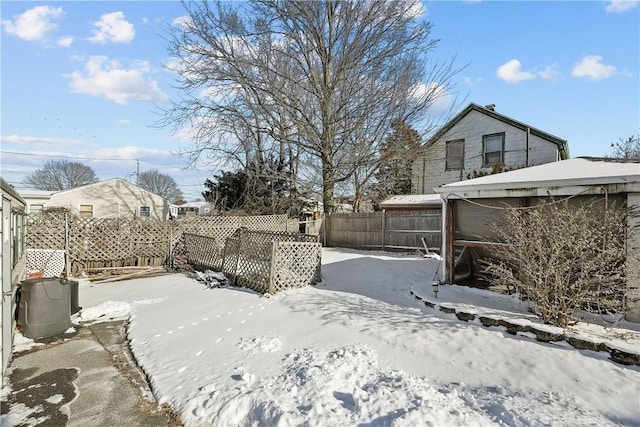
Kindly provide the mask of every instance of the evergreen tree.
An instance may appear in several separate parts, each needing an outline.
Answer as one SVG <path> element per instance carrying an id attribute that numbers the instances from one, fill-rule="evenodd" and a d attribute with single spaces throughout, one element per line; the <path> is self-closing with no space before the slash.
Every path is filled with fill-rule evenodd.
<path id="1" fill-rule="evenodd" d="M 375 176 L 377 182 L 371 185 L 369 193 L 376 209 L 382 200 L 391 195 L 411 194 L 411 176 L 412 164 L 417 154 L 421 149 L 421 138 L 418 132 L 402 120 L 395 120 L 392 125 L 392 132 L 386 139 L 381 146 L 380 163 Z"/>

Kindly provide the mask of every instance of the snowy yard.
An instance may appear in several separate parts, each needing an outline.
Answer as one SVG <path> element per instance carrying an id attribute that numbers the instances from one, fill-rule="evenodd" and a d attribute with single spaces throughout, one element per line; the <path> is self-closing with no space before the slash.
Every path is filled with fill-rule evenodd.
<path id="1" fill-rule="evenodd" d="M 540 343 L 528 335 L 510 335 L 501 327 L 484 328 L 478 321 L 466 322 L 427 307 L 410 295 L 410 290 L 433 299 L 431 284 L 439 262 L 412 256 L 334 249 L 323 249 L 322 282 L 315 287 L 291 291 L 269 297 L 241 288 L 206 289 L 202 284 L 179 274 L 97 285 L 82 282 L 80 292 L 81 317 L 86 320 L 130 316 L 129 336 L 133 353 L 149 377 L 157 399 L 173 406 L 187 426 L 277 425 L 281 426 L 488 425 L 530 426 L 551 425 L 640 425 L 640 367 L 613 363 L 605 352 L 576 350 L 563 341 L 553 344 Z M 519 301 L 487 292 L 455 286 L 442 286 L 438 302 L 471 303 L 481 309 L 529 319 Z M 639 349 L 638 331 L 605 331 L 610 341 L 622 336 L 621 346 Z"/>

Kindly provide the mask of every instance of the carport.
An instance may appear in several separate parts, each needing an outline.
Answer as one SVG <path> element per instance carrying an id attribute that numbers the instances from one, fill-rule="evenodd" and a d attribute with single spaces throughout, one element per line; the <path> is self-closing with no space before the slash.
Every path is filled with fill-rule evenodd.
<path id="1" fill-rule="evenodd" d="M 533 206 L 550 197 L 563 198 L 575 201 L 598 198 L 609 201 L 618 201 L 636 209 L 629 217 L 629 228 L 640 227 L 640 217 L 637 210 L 640 206 L 640 160 L 631 160 L 585 157 L 576 158 L 448 184 L 434 189 L 443 198 L 443 243 L 442 247 L 444 282 L 451 285 L 455 282 L 456 262 L 456 253 L 461 253 L 464 248 L 490 252 L 492 246 L 498 244 L 488 224 L 498 216 L 503 207 Z M 628 261 L 636 257 L 629 256 L 627 262 L 627 303 L 626 320 L 640 323 L 640 264 Z M 637 254 L 640 249 L 640 232 L 630 232 L 627 241 L 627 252 Z"/>

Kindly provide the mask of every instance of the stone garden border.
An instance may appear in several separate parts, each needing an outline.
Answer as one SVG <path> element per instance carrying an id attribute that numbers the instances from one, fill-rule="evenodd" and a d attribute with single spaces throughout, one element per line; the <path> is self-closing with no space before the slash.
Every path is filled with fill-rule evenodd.
<path id="1" fill-rule="evenodd" d="M 421 296 L 411 289 L 410 293 L 416 299 L 423 302 L 428 307 L 449 314 L 455 315 L 458 319 L 466 322 L 478 320 L 485 327 L 505 327 L 508 334 L 529 333 L 535 335 L 536 340 L 544 343 L 564 341 L 576 349 L 603 352 L 609 352 L 611 361 L 626 365 L 640 365 L 640 354 L 632 353 L 624 349 L 617 348 L 610 344 L 605 342 L 593 340 L 551 325 L 537 324 L 524 319 L 505 319 L 502 315 L 478 314 L 474 309 L 462 309 L 451 303 L 436 303 Z"/>

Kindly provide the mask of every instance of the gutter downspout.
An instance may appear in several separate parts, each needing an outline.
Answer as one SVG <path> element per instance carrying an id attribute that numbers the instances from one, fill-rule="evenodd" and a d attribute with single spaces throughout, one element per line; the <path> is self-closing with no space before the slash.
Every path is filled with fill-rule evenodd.
<path id="1" fill-rule="evenodd" d="M 525 163 L 525 167 L 528 167 L 529 165 L 529 160 L 530 140 L 530 129 L 531 128 L 527 127 L 526 136 L 526 146 Z"/>

